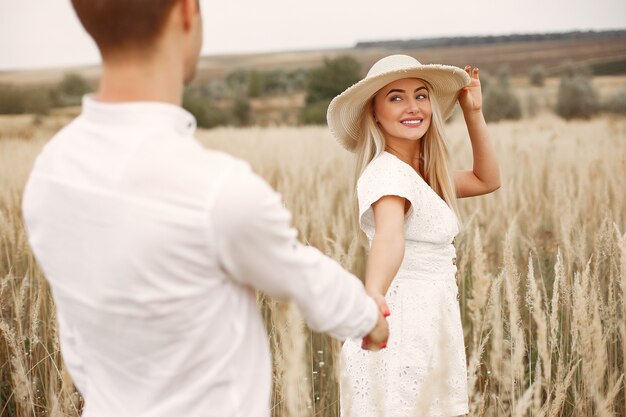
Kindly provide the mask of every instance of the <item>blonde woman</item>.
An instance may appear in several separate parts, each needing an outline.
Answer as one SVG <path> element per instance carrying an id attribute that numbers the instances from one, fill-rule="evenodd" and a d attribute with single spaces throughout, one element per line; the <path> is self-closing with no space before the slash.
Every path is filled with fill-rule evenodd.
<path id="1" fill-rule="evenodd" d="M 453 240 L 459 231 L 455 198 L 476 196 L 492 192 L 500 187 L 499 169 L 482 112 L 482 99 L 478 69 L 467 66 L 465 70 L 445 65 L 423 65 L 413 58 L 405 55 L 393 55 L 378 61 L 364 78 L 331 101 L 328 111 L 329 127 L 340 144 L 356 155 L 356 169 L 359 225 L 370 242 L 365 281 L 367 292 L 374 297 L 386 297 L 390 334 L 387 348 L 376 352 L 362 350 L 371 344 L 367 338 L 362 340 L 348 339 L 342 348 L 341 409 L 343 417 L 457 416 L 468 413 L 467 376 L 463 334 L 460 316 Z M 463 112 L 473 149 L 473 170 L 451 172 L 448 162 L 448 152 L 444 138 L 444 120 L 451 115 L 457 99 Z"/>

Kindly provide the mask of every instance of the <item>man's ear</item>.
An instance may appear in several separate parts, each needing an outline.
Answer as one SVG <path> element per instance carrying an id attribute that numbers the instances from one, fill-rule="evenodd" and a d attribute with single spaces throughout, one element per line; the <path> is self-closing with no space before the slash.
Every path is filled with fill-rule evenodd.
<path id="1" fill-rule="evenodd" d="M 180 4 L 182 8 L 182 15 L 184 27 L 187 30 L 191 29 L 197 16 L 200 12 L 200 4 L 199 0 L 179 0 Z"/>

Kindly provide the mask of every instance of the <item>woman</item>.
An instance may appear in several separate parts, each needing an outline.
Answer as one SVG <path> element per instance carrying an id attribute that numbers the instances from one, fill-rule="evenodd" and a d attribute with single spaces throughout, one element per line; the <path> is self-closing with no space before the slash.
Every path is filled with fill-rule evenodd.
<path id="1" fill-rule="evenodd" d="M 439 65 L 423 65 L 413 58 L 405 55 L 393 55 L 378 61 L 363 80 L 349 88 L 331 102 L 328 112 L 329 127 L 342 146 L 356 154 L 356 168 L 359 224 L 370 244 L 365 281 L 367 292 L 375 298 L 385 297 L 388 304 L 390 335 L 386 349 L 375 352 L 364 351 L 360 347 L 369 347 L 369 341 L 347 340 L 342 349 L 341 408 L 343 417 L 457 416 L 468 413 L 467 376 L 464 345 L 455 275 L 456 271 L 453 241 L 458 232 L 455 199 L 489 193 L 499 188 L 499 169 L 482 112 L 482 99 L 478 69 L 467 66 L 464 71 L 455 67 Z M 457 99 L 463 112 L 473 149 L 474 165 L 471 171 L 449 171 L 448 152 L 443 136 L 444 120 L 452 114 Z"/>

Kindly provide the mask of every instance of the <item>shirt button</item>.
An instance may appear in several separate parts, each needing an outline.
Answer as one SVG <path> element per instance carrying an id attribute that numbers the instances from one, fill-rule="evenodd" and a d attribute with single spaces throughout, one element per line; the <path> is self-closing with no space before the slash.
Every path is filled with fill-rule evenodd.
<path id="1" fill-rule="evenodd" d="M 453 257 L 452 260 L 452 264 L 455 265 L 456 265 L 456 257 Z"/>

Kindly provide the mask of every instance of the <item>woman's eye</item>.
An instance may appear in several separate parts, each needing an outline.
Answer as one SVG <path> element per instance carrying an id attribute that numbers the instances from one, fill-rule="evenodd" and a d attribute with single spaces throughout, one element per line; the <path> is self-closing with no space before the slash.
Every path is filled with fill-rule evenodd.
<path id="1" fill-rule="evenodd" d="M 399 101 L 401 98 L 398 96 L 392 96 L 391 98 L 390 96 L 390 101 Z"/>
<path id="2" fill-rule="evenodd" d="M 428 95 L 422 94 L 420 94 L 416 96 L 416 99 L 421 100 L 429 98 L 426 96 Z"/>

